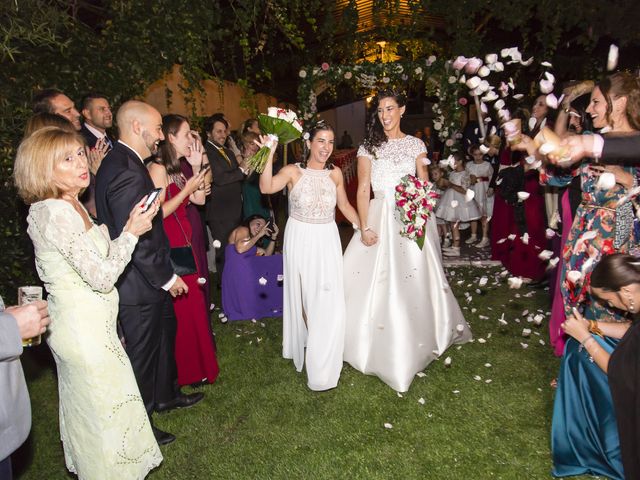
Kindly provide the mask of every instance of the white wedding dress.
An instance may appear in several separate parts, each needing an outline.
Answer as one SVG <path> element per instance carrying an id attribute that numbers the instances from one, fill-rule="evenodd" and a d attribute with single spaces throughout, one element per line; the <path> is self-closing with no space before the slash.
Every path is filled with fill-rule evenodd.
<path id="1" fill-rule="evenodd" d="M 426 225 L 426 237 L 422 251 L 415 242 L 399 235 L 401 224 L 395 217 L 395 205 L 394 192 L 402 177 L 416 172 L 416 158 L 425 152 L 425 145 L 416 137 L 406 136 L 399 139 L 391 139 L 378 148 L 374 159 L 360 146 L 358 157 L 371 157 L 371 182 L 375 197 L 370 202 L 367 225 L 378 234 L 379 241 L 369 248 L 361 242 L 359 233 L 354 235 L 344 254 L 344 270 L 347 316 L 344 359 L 356 369 L 366 374 L 376 375 L 396 391 L 401 392 L 407 391 L 416 373 L 422 370 L 452 344 L 468 342 L 471 338 L 471 332 L 444 275 L 435 216 L 431 215 Z"/>
<path id="2" fill-rule="evenodd" d="M 301 371 L 305 362 L 309 389 L 319 391 L 330 389 L 337 386 L 343 364 L 344 333 L 346 312 L 344 296 L 342 250 L 338 230 L 335 222 L 336 186 L 330 176 L 331 170 L 317 170 L 298 167 L 302 175 L 289 193 L 289 217 L 285 228 L 283 249 L 284 269 L 283 348 L 283 358 L 293 359 L 297 371 Z"/>

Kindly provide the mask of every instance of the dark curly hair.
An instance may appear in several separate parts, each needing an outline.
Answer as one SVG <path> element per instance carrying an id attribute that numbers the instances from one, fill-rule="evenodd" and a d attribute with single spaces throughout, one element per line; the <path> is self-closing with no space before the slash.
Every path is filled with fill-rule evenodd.
<path id="1" fill-rule="evenodd" d="M 331 131 L 334 135 L 335 140 L 335 131 L 333 127 L 326 123 L 322 119 L 308 129 L 306 133 L 310 134 L 308 140 L 311 143 L 319 131 Z M 310 153 L 310 150 L 308 149 L 306 141 L 303 140 L 303 155 L 302 160 L 300 163 L 300 168 L 306 168 Z M 334 167 L 332 162 L 328 160 L 325 165 L 325 169 L 332 170 Z"/>
<path id="2" fill-rule="evenodd" d="M 382 90 L 377 93 L 372 109 L 365 138 L 363 144 L 363 146 L 368 153 L 375 157 L 375 150 L 388 141 L 381 122 L 378 116 L 378 108 L 381 101 L 386 98 L 391 98 L 401 107 L 406 106 L 406 98 L 403 93 L 393 90 Z"/>

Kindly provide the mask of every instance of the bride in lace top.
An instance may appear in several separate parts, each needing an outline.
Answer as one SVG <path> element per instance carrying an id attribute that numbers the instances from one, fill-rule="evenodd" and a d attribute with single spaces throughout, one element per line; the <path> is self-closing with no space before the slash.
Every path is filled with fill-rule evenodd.
<path id="1" fill-rule="evenodd" d="M 344 255 L 345 294 L 347 311 L 344 358 L 355 368 L 364 373 L 377 376 L 394 389 L 401 392 L 408 390 L 414 376 L 453 343 L 462 343 L 471 339 L 471 333 L 445 277 L 442 266 L 435 216 L 431 215 L 426 224 L 426 238 L 422 249 L 414 242 L 400 235 L 402 225 L 395 217 L 395 187 L 406 174 L 416 175 L 423 180 L 427 179 L 427 161 L 425 145 L 419 139 L 405 134 L 400 130 L 400 121 L 405 109 L 404 97 L 394 92 L 380 92 L 365 141 L 358 151 L 358 186 L 357 203 L 362 235 L 354 235 Z M 370 201 L 371 189 L 375 197 Z"/>
<path id="2" fill-rule="evenodd" d="M 37 131 L 23 141 L 18 150 L 14 171 L 18 191 L 25 202 L 31 204 L 28 217 L 28 232 L 34 245 L 38 273 L 48 292 L 49 311 L 52 320 L 47 341 L 56 362 L 58 377 L 60 408 L 60 431 L 67 468 L 81 479 L 108 478 L 142 479 L 163 460 L 150 425 L 129 360 L 116 333 L 118 293 L 113 285 L 129 262 L 139 236 L 151 229 L 151 221 L 159 209 L 156 201 L 145 213 L 139 204 L 135 206 L 121 235 L 112 241 L 106 228 L 93 224 L 86 210 L 78 201 L 78 194 L 89 185 L 89 173 L 82 139 L 73 132 L 66 132 L 56 127 L 48 127 Z"/>
<path id="3" fill-rule="evenodd" d="M 336 205 L 347 219 L 357 226 L 358 222 L 357 213 L 348 201 L 341 170 L 328 162 L 333 149 L 335 136 L 334 131 L 330 126 L 320 123 L 311 130 L 305 143 L 309 154 L 302 163 L 284 166 L 274 177 L 272 173 L 273 149 L 260 180 L 261 191 L 266 194 L 275 193 L 287 187 L 289 192 L 289 218 L 285 229 L 283 250 L 284 270 L 283 336 L 283 358 L 292 358 L 297 370 L 301 371 L 305 362 L 309 388 L 313 390 L 327 390 L 337 386 L 343 362 L 345 311 L 341 243 L 334 217 Z"/>

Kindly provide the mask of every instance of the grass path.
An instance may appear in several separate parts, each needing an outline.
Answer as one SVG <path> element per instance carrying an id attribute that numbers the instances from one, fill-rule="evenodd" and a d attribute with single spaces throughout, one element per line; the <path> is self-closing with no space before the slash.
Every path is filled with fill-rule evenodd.
<path id="1" fill-rule="evenodd" d="M 540 327 L 526 321 L 523 311 L 547 313 L 549 293 L 533 289 L 509 290 L 498 269 L 449 269 L 450 281 L 474 333 L 475 341 L 461 347 L 453 347 L 442 357 L 451 357 L 451 366 L 445 366 L 444 358 L 432 363 L 421 377 L 416 377 L 409 391 L 401 396 L 374 377 L 364 376 L 345 364 L 338 389 L 317 394 L 306 389 L 306 376 L 295 371 L 292 363 L 281 358 L 281 319 L 275 318 L 256 323 L 244 322 L 215 326 L 221 374 L 215 385 L 203 387 L 206 400 L 192 409 L 156 416 L 156 425 L 179 436 L 177 442 L 163 448 L 164 464 L 150 475 L 149 479 L 445 479 L 551 479 L 549 440 L 553 395 L 549 382 L 556 374 L 558 362 L 548 345 L 547 316 Z M 57 398 L 54 369 L 47 360 L 46 348 L 25 357 L 34 414 L 32 435 L 22 453 L 21 479 L 67 479 L 57 425 Z M 477 284 L 481 274 L 489 278 L 488 284 L 480 289 Z M 522 336 L 523 327 L 533 331 L 529 339 Z M 508 325 L 501 325 L 497 319 L 503 314 Z"/>

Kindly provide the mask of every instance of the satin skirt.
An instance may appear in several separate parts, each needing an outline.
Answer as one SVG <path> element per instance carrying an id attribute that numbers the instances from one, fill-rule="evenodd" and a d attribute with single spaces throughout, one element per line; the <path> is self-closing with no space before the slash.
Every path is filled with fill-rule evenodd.
<path id="1" fill-rule="evenodd" d="M 387 192 L 376 192 L 369 206 L 368 225 L 378 234 L 379 242 L 371 247 L 365 246 L 356 232 L 345 252 L 344 260 L 347 318 L 344 359 L 356 369 L 366 374 L 375 375 L 399 393 L 407 391 L 415 375 L 446 350 L 451 344 L 468 342 L 471 338 L 471 332 L 444 275 L 435 217 L 431 216 L 427 222 L 425 243 L 422 251 L 416 243 L 400 235 L 401 224 L 394 218 L 395 204 L 392 189 Z"/>
<path id="2" fill-rule="evenodd" d="M 604 476 L 613 480 L 624 479 L 622 460 L 614 407 L 606 374 L 590 359 L 588 354 L 575 339 L 570 338 L 566 343 L 564 356 L 561 363 L 553 412 L 551 445 L 554 466 L 552 474 L 557 477 L 573 476 L 586 474 Z M 619 340 L 594 336 L 596 340 L 608 353 L 612 353 Z"/>
<path id="3" fill-rule="evenodd" d="M 343 280 L 342 250 L 338 231 L 335 222 L 319 224 L 306 223 L 290 217 L 285 228 L 283 251 L 284 267 L 283 345 L 283 358 L 293 359 L 297 371 L 302 371 L 305 362 L 309 389 L 318 391 L 330 389 L 337 386 L 343 363 L 344 334 L 345 324 L 345 306 Z"/>

